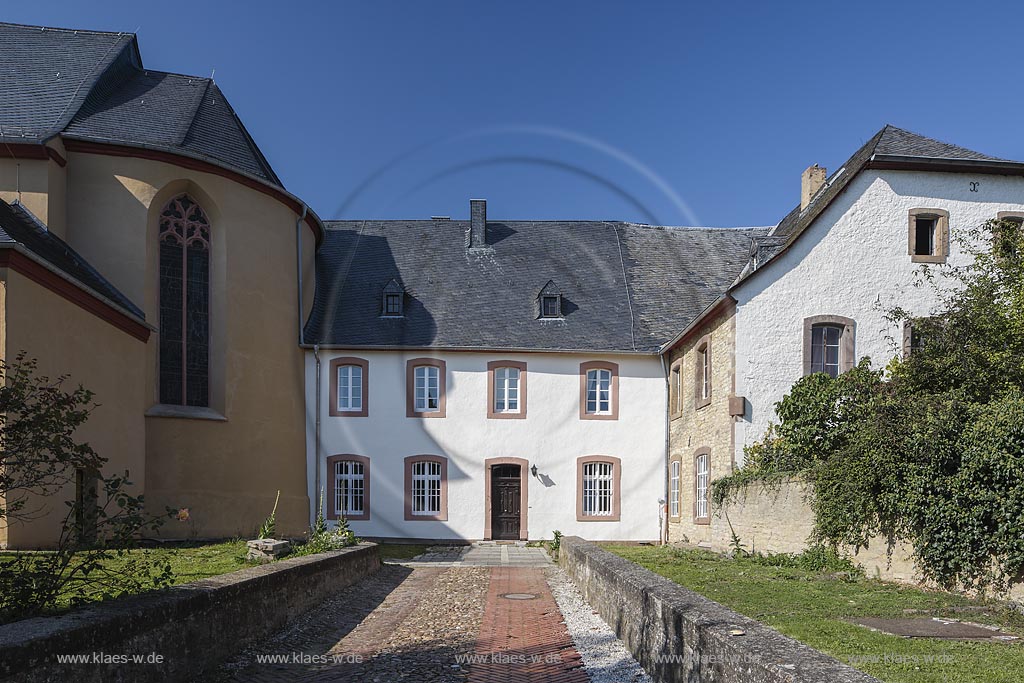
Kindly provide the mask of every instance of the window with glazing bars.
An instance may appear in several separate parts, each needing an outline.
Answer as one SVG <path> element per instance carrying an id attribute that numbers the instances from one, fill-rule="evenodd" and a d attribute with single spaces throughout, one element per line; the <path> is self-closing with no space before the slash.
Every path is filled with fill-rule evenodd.
<path id="1" fill-rule="evenodd" d="M 338 367 L 337 388 L 338 386 L 337 407 L 338 411 L 362 411 L 362 367 L 355 365 L 344 365 Z"/>
<path id="2" fill-rule="evenodd" d="M 695 516 L 698 518 L 708 518 L 708 495 L 709 471 L 708 454 L 701 454 L 696 457 L 695 470 Z"/>
<path id="3" fill-rule="evenodd" d="M 594 414 L 610 414 L 612 409 L 611 403 L 612 397 L 612 371 L 607 369 L 593 369 L 587 371 L 587 381 L 586 412 Z"/>
<path id="4" fill-rule="evenodd" d="M 680 462 L 677 460 L 671 462 L 670 483 L 670 516 L 675 517 L 679 517 L 680 501 Z"/>
<path id="5" fill-rule="evenodd" d="M 387 293 L 385 296 L 385 307 L 384 316 L 402 316 L 402 294 L 398 293 Z"/>
<path id="6" fill-rule="evenodd" d="M 413 515 L 439 515 L 441 511 L 441 464 L 433 461 L 418 461 L 412 463 L 412 472 L 411 511 Z"/>
<path id="7" fill-rule="evenodd" d="M 700 364 L 700 379 L 701 383 L 700 390 L 702 399 L 708 399 L 711 394 L 711 379 L 710 356 L 710 349 L 709 345 L 704 345 L 698 352 L 698 361 Z"/>
<path id="8" fill-rule="evenodd" d="M 439 400 L 440 396 L 440 368 L 433 366 L 417 366 L 414 370 L 414 409 L 418 412 L 436 412 L 440 410 Z"/>
<path id="9" fill-rule="evenodd" d="M 584 516 L 609 516 L 613 514 L 613 497 L 615 493 L 613 489 L 613 462 L 590 462 L 583 465 L 583 504 L 582 508 Z"/>
<path id="10" fill-rule="evenodd" d="M 811 335 L 811 356 L 810 369 L 811 373 L 822 372 L 836 378 L 840 373 L 840 349 L 843 327 L 831 325 L 817 325 L 812 328 Z"/>
<path id="11" fill-rule="evenodd" d="M 352 461 L 340 461 L 335 463 L 335 511 L 337 515 L 364 515 L 364 493 L 365 489 L 364 468 L 363 463 Z"/>
<path id="12" fill-rule="evenodd" d="M 513 367 L 499 367 L 494 370 L 494 411 L 500 413 L 520 413 L 519 400 L 519 387 L 520 369 Z"/>
<path id="13" fill-rule="evenodd" d="M 181 195 L 169 201 L 162 211 L 158 222 L 159 278 L 159 401 L 164 404 L 196 406 L 205 407 L 209 405 L 209 335 L 210 223 L 203 209 L 187 195 Z"/>

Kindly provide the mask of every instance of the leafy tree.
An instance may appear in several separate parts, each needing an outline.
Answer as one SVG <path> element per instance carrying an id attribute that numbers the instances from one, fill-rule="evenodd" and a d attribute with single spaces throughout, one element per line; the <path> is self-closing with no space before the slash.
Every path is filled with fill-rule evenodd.
<path id="1" fill-rule="evenodd" d="M 75 437 L 75 431 L 85 423 L 94 407 L 92 392 L 80 386 L 65 391 L 66 375 L 52 380 L 37 373 L 37 362 L 21 352 L 13 362 L 0 361 L 0 444 L 0 514 L 7 524 L 28 522 L 40 516 L 59 494 L 75 482 L 84 495 L 65 503 L 66 511 L 55 550 L 0 556 L 0 621 L 32 616 L 66 603 L 72 605 L 168 584 L 172 580 L 168 562 L 152 562 L 147 556 L 127 552 L 136 546 L 141 534 L 156 531 L 174 511 L 168 510 L 166 515 L 148 515 L 142 495 L 132 495 L 128 473 L 102 475 L 107 460 Z"/>
<path id="2" fill-rule="evenodd" d="M 913 318 L 899 308 L 888 312 L 889 320 L 911 324 L 914 335 L 912 354 L 892 360 L 884 371 L 872 368 L 869 358 L 835 379 L 820 373 L 801 378 L 775 407 L 779 419 L 759 442 L 747 449 L 747 463 L 738 473 L 714 483 L 714 500 L 722 501 L 742 483 L 784 472 L 799 473 L 814 484 L 811 504 L 815 514 L 814 540 L 829 545 L 863 547 L 875 536 L 911 542 L 922 573 L 943 586 L 1001 590 L 1024 577 L 1024 231 L 1014 222 L 991 222 L 963 236 L 958 243 L 973 257 L 968 265 L 922 270 L 922 285 L 936 288 L 941 303 L 929 317 Z"/>

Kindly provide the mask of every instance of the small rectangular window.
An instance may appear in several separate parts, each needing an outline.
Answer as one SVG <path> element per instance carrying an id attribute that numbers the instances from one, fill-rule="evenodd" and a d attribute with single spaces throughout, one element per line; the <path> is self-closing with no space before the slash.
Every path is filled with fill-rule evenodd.
<path id="1" fill-rule="evenodd" d="M 679 517 L 680 511 L 680 475 L 681 463 L 677 459 L 671 462 L 670 483 L 670 517 Z"/>
<path id="2" fill-rule="evenodd" d="M 705 453 L 696 456 L 695 469 L 695 517 L 699 519 L 707 519 L 709 515 L 708 510 L 709 456 Z"/>
<path id="3" fill-rule="evenodd" d="M 402 316 L 402 307 L 401 305 L 402 295 L 398 293 L 389 293 L 385 295 L 385 316 Z"/>
<path id="4" fill-rule="evenodd" d="M 677 364 L 672 368 L 671 375 L 670 399 L 672 403 L 672 412 L 677 415 L 683 412 L 683 394 L 682 373 L 681 366 Z"/>
<path id="5" fill-rule="evenodd" d="M 586 412 L 592 414 L 611 414 L 612 388 L 612 372 L 607 369 L 595 369 L 587 371 L 587 383 Z"/>
<path id="6" fill-rule="evenodd" d="M 501 413 L 516 413 L 520 412 L 519 387 L 520 369 L 513 367 L 500 367 L 495 370 L 494 379 L 494 412 Z"/>
<path id="7" fill-rule="evenodd" d="M 936 232 L 938 221 L 937 217 L 925 216 L 917 216 L 915 222 L 915 255 L 922 256 L 932 256 L 936 255 L 935 247 L 936 245 Z"/>
<path id="8" fill-rule="evenodd" d="M 843 330 L 841 327 L 832 325 L 815 325 L 811 331 L 811 349 L 810 373 L 823 372 L 834 378 L 840 374 L 840 349 Z"/>
<path id="9" fill-rule="evenodd" d="M 414 408 L 416 412 L 438 412 L 440 408 L 440 369 L 435 366 L 417 366 L 414 370 Z"/>
<path id="10" fill-rule="evenodd" d="M 559 303 L 559 296 L 542 296 L 542 317 L 547 318 L 555 318 L 560 317 L 561 313 Z"/>
<path id="11" fill-rule="evenodd" d="M 412 463 L 412 469 L 411 514 L 421 516 L 435 516 L 441 513 L 441 464 L 433 461 L 418 461 Z"/>
<path id="12" fill-rule="evenodd" d="M 611 516 L 613 512 L 613 497 L 615 493 L 613 489 L 613 462 L 590 462 L 583 465 L 583 501 L 582 510 L 584 516 Z"/>

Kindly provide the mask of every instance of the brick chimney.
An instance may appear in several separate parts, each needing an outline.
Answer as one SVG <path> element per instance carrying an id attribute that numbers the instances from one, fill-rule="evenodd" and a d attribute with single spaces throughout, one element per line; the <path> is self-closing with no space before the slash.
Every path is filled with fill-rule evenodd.
<path id="1" fill-rule="evenodd" d="M 486 200 L 482 199 L 470 199 L 470 230 L 469 249 L 481 249 L 487 247 L 487 241 L 486 224 L 487 220 L 486 213 Z"/>
<path id="2" fill-rule="evenodd" d="M 801 186 L 801 211 L 805 210 L 809 205 L 816 194 L 825 183 L 827 174 L 827 170 L 815 164 L 803 171 Z"/>

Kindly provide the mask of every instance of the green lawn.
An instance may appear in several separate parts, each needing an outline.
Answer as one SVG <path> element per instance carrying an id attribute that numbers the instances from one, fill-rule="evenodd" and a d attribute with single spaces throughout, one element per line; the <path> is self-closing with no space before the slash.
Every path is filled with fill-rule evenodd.
<path id="1" fill-rule="evenodd" d="M 927 591 L 864 578 L 845 579 L 832 572 L 815 572 L 797 568 L 768 566 L 750 558 L 729 559 L 709 552 L 656 547 L 606 545 L 607 549 L 845 662 L 888 683 L 1018 683 L 1024 676 L 1024 645 L 900 638 L 879 633 L 847 622 L 848 618 L 863 617 L 901 618 L 911 616 L 946 616 L 973 622 L 999 625 L 1015 635 L 1024 635 L 1024 616 L 1002 605 L 936 591 Z M 857 658 L 864 655 L 882 658 L 869 663 Z M 962 610 L 982 607 L 982 611 Z"/>

